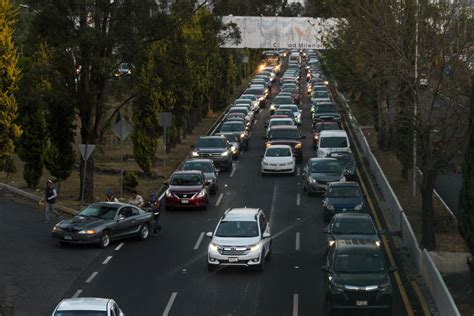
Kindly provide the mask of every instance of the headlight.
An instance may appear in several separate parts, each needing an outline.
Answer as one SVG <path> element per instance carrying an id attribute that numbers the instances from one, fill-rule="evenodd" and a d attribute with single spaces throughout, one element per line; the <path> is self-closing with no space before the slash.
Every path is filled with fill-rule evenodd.
<path id="1" fill-rule="evenodd" d="M 211 242 L 209 245 L 209 248 L 208 246 L 209 251 L 212 251 L 217 252 L 219 247 L 219 246 Z"/>
<path id="2" fill-rule="evenodd" d="M 250 246 L 250 251 L 254 252 L 260 250 L 261 246 L 261 243 L 257 243 L 257 244 Z"/>
<path id="3" fill-rule="evenodd" d="M 241 133 L 240 136 L 241 140 L 242 139 L 246 137 L 246 134 L 245 133 Z"/>
<path id="4" fill-rule="evenodd" d="M 54 232 L 60 232 L 63 230 L 57 226 L 54 226 L 52 230 Z"/>
<path id="5" fill-rule="evenodd" d="M 298 149 L 302 148 L 302 143 L 297 143 L 295 146 L 296 149 Z"/>
<path id="6" fill-rule="evenodd" d="M 199 157 L 199 153 L 197 151 L 193 151 L 192 154 L 193 157 Z"/>
<path id="7" fill-rule="evenodd" d="M 266 146 L 267 148 L 272 146 L 272 144 L 270 143 L 266 143 Z"/>
<path id="8" fill-rule="evenodd" d="M 231 150 L 233 154 L 237 153 L 237 149 L 234 144 L 231 148 Z"/>
<path id="9" fill-rule="evenodd" d="M 292 166 L 294 163 L 295 162 L 291 161 L 287 163 L 288 166 Z"/>
<path id="10" fill-rule="evenodd" d="M 390 292 L 391 290 L 391 284 L 389 279 L 388 278 L 387 282 L 383 283 L 379 285 L 379 288 L 381 292 Z"/>
<path id="11" fill-rule="evenodd" d="M 331 204 L 328 202 L 326 202 L 325 206 L 327 209 L 332 211 L 335 210 L 335 207 Z"/>
<path id="12" fill-rule="evenodd" d="M 226 157 L 224 156 L 228 156 L 228 151 L 224 151 L 226 152 L 222 152 L 221 155 L 221 156 Z"/>
<path id="13" fill-rule="evenodd" d="M 206 189 L 202 189 L 197 196 L 199 198 L 201 198 L 205 196 L 207 192 Z"/>
<path id="14" fill-rule="evenodd" d="M 356 211 L 360 211 L 362 208 L 363 204 L 361 203 L 357 205 L 354 207 L 355 212 Z"/>
<path id="15" fill-rule="evenodd" d="M 380 247 L 381 243 L 379 240 L 376 240 L 375 243 L 376 246 L 379 247 Z"/>
<path id="16" fill-rule="evenodd" d="M 266 163 L 268 162 L 262 161 L 262 165 L 264 166 L 268 166 L 270 164 Z"/>
<path id="17" fill-rule="evenodd" d="M 308 182 L 313 184 L 318 182 L 316 180 L 316 179 L 311 176 L 308 177 Z"/>
<path id="18" fill-rule="evenodd" d="M 166 195 L 166 197 L 172 197 L 173 195 L 168 189 L 165 193 Z"/>
<path id="19" fill-rule="evenodd" d="M 79 234 L 83 234 L 90 235 L 96 234 L 98 232 L 95 230 L 83 230 L 79 231 Z"/>
<path id="20" fill-rule="evenodd" d="M 331 247 L 335 244 L 335 240 L 329 240 L 328 243 L 329 247 Z"/>

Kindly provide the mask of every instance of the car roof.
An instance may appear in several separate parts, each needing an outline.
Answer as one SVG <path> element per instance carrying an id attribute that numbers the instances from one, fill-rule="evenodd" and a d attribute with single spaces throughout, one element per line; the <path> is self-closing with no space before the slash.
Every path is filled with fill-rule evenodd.
<path id="1" fill-rule="evenodd" d="M 110 299 L 102 298 L 84 297 L 79 298 L 70 298 L 62 300 L 58 306 L 57 311 L 62 311 L 83 310 L 102 311 L 106 311 Z"/>
<path id="2" fill-rule="evenodd" d="M 289 121 L 293 122 L 293 120 L 289 117 L 278 117 L 274 118 L 270 117 L 270 122 L 273 121 Z"/>
<path id="3" fill-rule="evenodd" d="M 184 171 L 181 170 L 173 172 L 172 176 L 176 175 L 187 174 L 195 174 L 202 175 L 202 171 L 196 170 L 190 170 Z"/>
<path id="4" fill-rule="evenodd" d="M 311 163 L 321 161 L 337 161 L 335 162 L 339 161 L 335 158 L 321 158 L 313 157 L 315 158 L 310 158 L 308 161 L 308 163 Z"/>
<path id="5" fill-rule="evenodd" d="M 354 252 L 358 253 L 366 251 L 367 252 L 372 252 L 370 253 L 376 252 L 381 254 L 381 252 L 379 248 L 372 240 L 356 239 L 345 239 L 343 240 L 339 240 L 335 241 L 335 247 L 337 252 Z"/>
<path id="6" fill-rule="evenodd" d="M 198 158 L 196 159 L 190 159 L 186 160 L 183 164 L 190 163 L 190 162 L 203 163 L 209 163 L 213 164 L 213 161 L 210 159 Z"/>
<path id="7" fill-rule="evenodd" d="M 271 147 L 267 147 L 266 150 L 270 149 L 274 149 L 277 148 L 275 149 L 282 148 L 291 149 L 291 146 L 287 145 L 272 145 Z"/>
<path id="8" fill-rule="evenodd" d="M 201 136 L 198 138 L 203 139 L 221 139 L 224 137 L 220 135 L 213 135 L 211 136 Z"/>
<path id="9" fill-rule="evenodd" d="M 296 126 L 280 125 L 276 126 L 272 126 L 271 129 L 274 130 L 298 130 L 298 127 Z M 333 158 L 336 160 L 338 159 Z"/>
<path id="10" fill-rule="evenodd" d="M 255 208 L 249 208 L 243 207 L 245 208 L 232 208 L 227 210 L 224 215 L 222 219 L 222 220 L 231 221 L 240 221 L 238 220 L 254 221 L 256 220 L 256 216 L 260 210 L 261 209 Z"/>
<path id="11" fill-rule="evenodd" d="M 347 138 L 347 133 L 343 130 L 322 130 L 320 134 L 320 138 L 324 137 L 333 136 L 346 136 Z"/>
<path id="12" fill-rule="evenodd" d="M 335 219 L 361 219 L 361 220 L 365 219 L 372 220 L 371 216 L 369 214 L 365 213 L 349 212 L 345 212 L 347 213 L 339 213 L 335 215 Z"/>
<path id="13" fill-rule="evenodd" d="M 343 182 L 332 182 L 328 185 L 330 186 L 333 187 L 359 187 L 359 184 L 357 182 L 349 181 L 345 181 Z M 328 159 L 332 159 L 334 158 L 330 158 Z"/>

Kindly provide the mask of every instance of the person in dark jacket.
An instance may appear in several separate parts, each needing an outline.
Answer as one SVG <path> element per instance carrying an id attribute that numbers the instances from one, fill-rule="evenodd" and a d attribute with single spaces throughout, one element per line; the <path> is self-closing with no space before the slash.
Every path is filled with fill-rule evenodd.
<path id="1" fill-rule="evenodd" d="M 56 201 L 57 196 L 57 192 L 53 185 L 53 181 L 51 180 L 47 180 L 47 182 L 45 190 L 44 207 L 45 213 L 45 223 L 49 223 L 49 218 L 50 214 L 54 214 L 58 219 L 59 215 L 59 214 L 54 207 L 54 205 Z"/>
<path id="2" fill-rule="evenodd" d="M 148 211 L 153 212 L 154 216 L 153 232 L 152 230 L 152 232 L 155 237 L 157 236 L 159 231 L 161 231 L 161 225 L 159 224 L 160 210 L 160 201 L 157 193 L 153 192 L 150 196 L 150 198 L 145 205 L 145 207 Z"/>

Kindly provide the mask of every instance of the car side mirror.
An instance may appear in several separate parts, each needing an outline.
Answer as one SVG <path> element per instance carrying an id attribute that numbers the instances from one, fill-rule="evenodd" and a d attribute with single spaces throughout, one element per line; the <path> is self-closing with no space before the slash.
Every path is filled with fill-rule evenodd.
<path id="1" fill-rule="evenodd" d="M 322 231 L 324 232 L 322 233 L 329 234 L 329 229 L 328 228 L 324 228 Z"/>
<path id="2" fill-rule="evenodd" d="M 122 214 L 118 215 L 118 216 L 117 220 L 120 221 L 124 220 L 125 218 L 126 217 Z"/>
<path id="3" fill-rule="evenodd" d="M 264 232 L 262 236 L 263 239 L 266 239 L 271 237 L 271 234 L 267 232 Z"/>
<path id="4" fill-rule="evenodd" d="M 389 268 L 389 272 L 393 272 L 392 273 L 398 270 L 399 269 L 395 266 L 390 266 Z"/>
<path id="5" fill-rule="evenodd" d="M 213 234 L 212 232 L 208 232 L 205 234 L 207 236 L 205 237 L 212 238 Z"/>
<path id="6" fill-rule="evenodd" d="M 329 272 L 330 271 L 329 266 L 324 266 L 320 269 L 324 272 Z"/>

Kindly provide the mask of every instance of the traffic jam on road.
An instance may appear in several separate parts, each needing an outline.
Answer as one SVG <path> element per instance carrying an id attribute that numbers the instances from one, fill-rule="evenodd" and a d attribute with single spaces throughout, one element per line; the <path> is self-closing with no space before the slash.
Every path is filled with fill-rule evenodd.
<path id="1" fill-rule="evenodd" d="M 208 135 L 199 136 L 188 157 L 165 183 L 167 188 L 162 198 L 162 210 L 166 210 L 160 221 L 166 232 L 149 242 L 134 244 L 114 256 L 115 267 L 95 274 L 95 280 L 56 307 L 52 315 L 144 315 L 150 306 L 163 309 L 163 315 L 319 315 L 351 312 L 361 310 L 391 315 L 405 315 L 391 273 L 397 269 L 386 262 L 381 234 L 371 217 L 365 194 L 356 177 L 356 164 L 348 134 L 342 127 L 341 116 L 328 86 L 329 82 L 322 72 L 318 52 L 310 50 L 264 51 L 262 65 L 243 93 L 231 105 L 216 128 Z M 141 208 L 122 203 L 101 202 L 90 205 L 72 219 L 60 222 L 53 229 L 52 236 L 63 245 L 71 243 L 94 243 L 105 249 L 115 240 L 131 237 L 141 240 L 147 239 L 154 224 L 154 217 Z M 114 285 L 112 272 L 128 268 L 135 276 L 121 275 L 121 291 Z M 136 281 L 140 276 L 146 278 L 146 272 L 149 276 L 147 288 L 139 289 Z M 148 292 L 156 294 L 138 304 L 133 303 Z M 194 244 L 192 257 L 179 250 Z M 140 261 L 138 270 L 125 255 Z"/>

